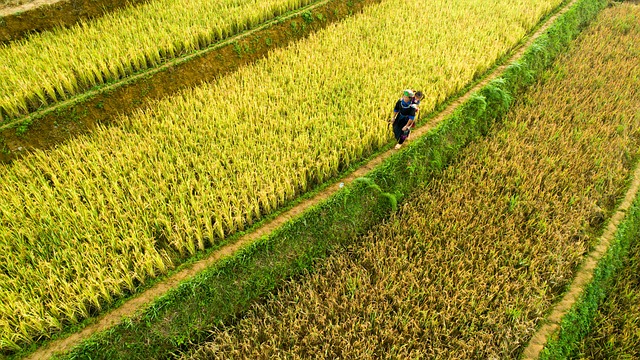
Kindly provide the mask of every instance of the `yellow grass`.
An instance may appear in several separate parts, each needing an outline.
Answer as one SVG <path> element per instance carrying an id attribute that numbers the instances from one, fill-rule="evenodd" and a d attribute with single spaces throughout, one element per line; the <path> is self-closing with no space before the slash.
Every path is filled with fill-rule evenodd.
<path id="1" fill-rule="evenodd" d="M 214 332 L 211 341 L 184 358 L 378 359 L 383 358 L 414 359 L 515 359 L 568 281 L 625 189 L 626 180 L 640 152 L 640 118 L 637 55 L 640 31 L 627 31 L 619 16 L 604 15 L 531 93 L 510 112 L 503 126 L 492 131 L 487 138 L 469 146 L 444 174 L 413 194 L 394 217 L 346 249 L 337 251 L 316 271 L 286 284 L 277 295 L 253 307 L 237 324 Z"/>
<path id="2" fill-rule="evenodd" d="M 3 287 L 0 291 L 2 338 L 2 349 L 15 347 L 84 317 L 140 283 L 174 266 L 172 259 L 182 259 L 239 230 L 375 150 L 388 143 L 391 137 L 385 120 L 402 89 L 412 86 L 425 90 L 422 110 L 427 113 L 438 103 L 461 88 L 520 40 L 531 26 L 560 1 L 497 1 L 489 5 L 479 0 L 455 1 L 390 1 L 365 9 L 364 13 L 334 25 L 286 49 L 277 50 L 266 59 L 217 81 L 157 104 L 152 111 L 121 119 L 122 126 L 101 130 L 46 153 L 41 152 L 1 169 L 4 181 L 0 182 L 0 256 L 7 265 L 0 275 Z M 429 16 L 410 17 L 417 13 Z"/>

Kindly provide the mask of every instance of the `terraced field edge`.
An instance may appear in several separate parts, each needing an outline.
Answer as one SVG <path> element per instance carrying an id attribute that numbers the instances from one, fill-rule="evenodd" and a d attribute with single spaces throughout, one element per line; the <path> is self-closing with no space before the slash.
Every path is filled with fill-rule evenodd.
<path id="1" fill-rule="evenodd" d="M 417 184 L 428 182 L 433 175 L 442 171 L 466 144 L 487 133 L 493 123 L 502 119 L 512 103 L 512 99 L 532 84 L 540 73 L 601 10 L 608 1 L 579 0 L 571 9 L 560 17 L 549 30 L 530 47 L 520 61 L 510 66 L 501 78 L 493 81 L 473 96 L 444 121 L 425 136 L 412 142 L 407 149 L 394 155 L 369 174 L 277 230 L 189 280 L 156 301 L 139 316 L 132 318 L 105 332 L 96 335 L 60 358 L 111 358 L 118 357 L 136 359 L 167 357 L 177 349 L 182 349 L 206 339 L 210 328 L 216 325 L 232 323 L 250 304 L 273 291 L 284 279 L 294 277 L 308 269 L 325 256 L 330 249 L 347 243 L 387 217 Z"/>

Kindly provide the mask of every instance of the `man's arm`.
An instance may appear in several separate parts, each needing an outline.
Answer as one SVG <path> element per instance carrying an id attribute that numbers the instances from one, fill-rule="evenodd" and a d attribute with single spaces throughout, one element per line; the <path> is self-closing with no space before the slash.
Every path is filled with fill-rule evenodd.
<path id="1" fill-rule="evenodd" d="M 411 111 L 409 115 L 408 116 L 409 121 L 407 123 L 405 127 L 403 127 L 403 131 L 405 131 L 411 128 L 413 125 L 415 121 L 416 109 L 412 107 L 411 106 Z"/>
<path id="2" fill-rule="evenodd" d="M 411 128 L 414 123 L 414 117 L 410 115 L 409 120 L 405 126 L 402 130 L 405 131 Z"/>

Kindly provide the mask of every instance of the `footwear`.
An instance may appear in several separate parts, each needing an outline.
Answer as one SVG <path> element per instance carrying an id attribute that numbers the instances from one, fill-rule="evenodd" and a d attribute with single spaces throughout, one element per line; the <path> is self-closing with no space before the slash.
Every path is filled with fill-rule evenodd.
<path id="1" fill-rule="evenodd" d="M 396 150 L 400 149 L 402 145 L 400 144 L 396 144 L 395 148 Z"/>

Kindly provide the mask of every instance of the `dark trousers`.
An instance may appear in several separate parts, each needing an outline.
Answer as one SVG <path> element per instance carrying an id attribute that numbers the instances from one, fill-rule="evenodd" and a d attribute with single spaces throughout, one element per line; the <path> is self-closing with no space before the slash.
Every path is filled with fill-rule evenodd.
<path id="1" fill-rule="evenodd" d="M 404 131 L 402 129 L 406 124 L 407 123 L 403 124 L 405 125 L 399 126 L 394 125 L 393 128 L 394 135 L 396 140 L 397 140 L 398 144 L 402 144 L 405 141 L 409 134 L 410 130 Z"/>

